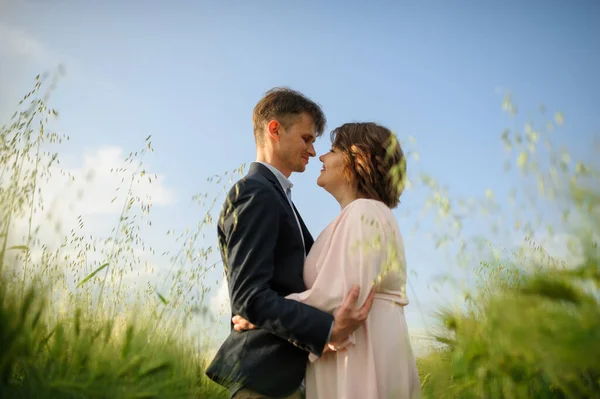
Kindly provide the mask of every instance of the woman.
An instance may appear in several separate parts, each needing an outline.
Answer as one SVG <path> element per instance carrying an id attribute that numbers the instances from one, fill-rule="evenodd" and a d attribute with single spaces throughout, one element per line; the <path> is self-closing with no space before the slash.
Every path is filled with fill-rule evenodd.
<path id="1" fill-rule="evenodd" d="M 287 297 L 310 305 L 333 314 L 341 306 L 346 292 L 356 283 L 361 287 L 360 306 L 365 301 L 373 282 L 377 284 L 376 298 L 364 326 L 356 330 L 341 348 L 329 347 L 320 358 L 310 354 L 306 377 L 306 399 L 353 398 L 420 398 L 420 385 L 403 310 L 408 303 L 406 292 L 406 264 L 402 236 L 391 210 L 398 205 L 405 178 L 406 165 L 402 150 L 391 131 L 374 123 L 347 123 L 335 129 L 331 135 L 332 147 L 330 152 L 320 157 L 323 167 L 316 183 L 334 196 L 341 206 L 341 212 L 318 237 L 306 259 L 304 270 L 304 278 L 307 290 Z"/>

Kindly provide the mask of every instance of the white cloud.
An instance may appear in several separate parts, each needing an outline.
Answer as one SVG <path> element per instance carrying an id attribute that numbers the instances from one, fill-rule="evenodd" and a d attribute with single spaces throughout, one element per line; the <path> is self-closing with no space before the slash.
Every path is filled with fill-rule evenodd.
<path id="1" fill-rule="evenodd" d="M 19 58 L 24 58 L 39 64 L 47 66 L 50 65 L 53 67 L 59 64 L 64 63 L 75 64 L 74 59 L 66 55 L 58 53 L 31 35 L 22 30 L 6 24 L 0 23 L 0 36 L 2 39 L 0 42 L 0 54 L 8 57 Z"/>
<path id="2" fill-rule="evenodd" d="M 153 206 L 165 206 L 173 203 L 175 199 L 173 191 L 164 184 L 164 176 L 156 175 L 147 170 L 145 175 L 136 177 L 132 183 L 131 179 L 138 165 L 134 163 L 126 163 L 124 151 L 118 147 L 104 147 L 83 154 L 80 165 L 69 169 L 63 169 L 56 166 L 50 167 L 48 177 L 39 179 L 37 184 L 39 191 L 43 197 L 44 209 L 33 214 L 32 225 L 41 227 L 39 232 L 46 243 L 53 237 L 64 237 L 60 233 L 68 233 L 73 229 L 77 230 L 80 215 L 85 226 L 89 224 L 91 216 L 103 216 L 98 219 L 99 228 L 108 216 L 114 226 L 128 197 L 134 199 L 134 208 L 139 207 L 141 202 L 149 203 Z M 25 233 L 29 223 L 28 216 L 15 222 L 16 230 Z M 89 234 L 99 233 L 102 235 L 108 232 L 83 230 Z M 35 166 L 26 164 L 25 169 L 31 170 Z M 60 231 L 56 232 L 56 223 L 60 223 Z"/>
<path id="3" fill-rule="evenodd" d="M 225 278 L 222 278 L 220 281 L 216 291 L 210 300 L 210 309 L 214 316 L 219 317 L 226 315 L 229 316 L 231 312 L 228 289 L 227 283 Z"/>
<path id="4" fill-rule="evenodd" d="M 139 200 L 158 206 L 167 206 L 174 202 L 175 196 L 171 188 L 165 185 L 163 176 L 156 176 L 147 168 L 147 174 L 129 184 L 138 164 L 125 162 L 125 153 L 120 147 L 103 147 L 83 154 L 78 160 L 77 165 L 69 169 L 62 169 L 57 166 L 49 167 L 47 178 L 38 177 L 36 195 L 40 195 L 44 206 L 36 210 L 32 215 L 26 214 L 12 223 L 9 245 L 25 245 L 31 224 L 33 236 L 38 243 L 30 246 L 31 264 L 47 278 L 65 273 L 60 279 L 67 287 L 71 287 L 109 258 L 113 259 L 111 267 L 114 276 L 122 276 L 128 286 L 134 285 L 143 289 L 161 267 L 160 260 L 151 253 L 145 242 L 145 233 L 139 232 L 139 242 L 136 237 L 128 243 L 120 246 L 119 250 L 123 250 L 118 256 L 110 258 L 110 254 L 115 250 L 112 243 L 105 240 L 113 235 L 111 230 L 117 226 L 126 198 L 135 198 L 130 215 L 141 216 Z M 34 164 L 24 165 L 24 170 L 33 170 Z M 8 172 L 0 183 L 6 187 Z M 144 222 L 138 218 L 135 222 L 142 227 Z M 50 254 L 57 254 L 51 259 L 42 259 Z M 21 269 L 18 262 L 13 258 L 17 270 Z M 20 182 L 27 187 L 27 180 Z M 150 175 L 152 183 L 147 179 Z"/>
<path id="5" fill-rule="evenodd" d="M 123 166 L 125 155 L 121 147 L 105 147 L 91 153 L 85 154 L 83 158 L 83 165 L 75 169 L 67 170 L 80 183 L 71 187 L 69 194 L 78 196 L 79 201 L 75 203 L 74 212 L 88 215 L 93 214 L 116 214 L 120 212 L 134 168 L 138 165 L 131 165 Z M 144 176 L 135 179 L 131 184 L 131 196 L 143 199 L 150 199 L 153 205 L 165 206 L 174 202 L 174 193 L 163 184 L 164 176 L 156 175 L 147 172 Z M 63 178 L 64 184 L 68 183 Z M 119 192 L 114 190 L 119 187 Z"/>

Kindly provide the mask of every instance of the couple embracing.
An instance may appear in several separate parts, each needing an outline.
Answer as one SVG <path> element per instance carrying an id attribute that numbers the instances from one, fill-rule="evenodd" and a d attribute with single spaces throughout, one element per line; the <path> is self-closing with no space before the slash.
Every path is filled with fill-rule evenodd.
<path id="1" fill-rule="evenodd" d="M 211 379 L 228 388 L 232 398 L 382 399 L 387 398 L 411 399 L 420 397 L 420 385 L 403 310 L 408 303 L 406 292 L 406 263 L 402 236 L 392 211 L 399 203 L 406 171 L 406 162 L 401 148 L 390 130 L 374 123 L 347 123 L 331 131 L 331 150 L 319 157 L 323 166 L 316 183 L 339 201 L 341 212 L 314 241 L 292 200 L 290 174 L 304 172 L 310 158 L 315 156 L 314 141 L 324 132 L 326 119 L 319 105 L 297 91 L 277 87 L 267 92 L 254 108 L 253 120 L 257 159 L 250 167 L 248 174 L 236 183 L 227 195 L 218 223 L 218 240 L 227 278 L 232 316 L 232 330 L 205 372 Z"/>

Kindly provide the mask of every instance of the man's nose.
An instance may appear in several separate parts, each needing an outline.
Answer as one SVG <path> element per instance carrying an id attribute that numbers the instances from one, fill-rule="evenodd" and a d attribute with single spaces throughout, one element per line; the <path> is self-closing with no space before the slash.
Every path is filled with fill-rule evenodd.
<path id="1" fill-rule="evenodd" d="M 316 156 L 316 152 L 313 144 L 309 144 L 308 148 L 308 152 L 311 157 L 315 157 Z"/>

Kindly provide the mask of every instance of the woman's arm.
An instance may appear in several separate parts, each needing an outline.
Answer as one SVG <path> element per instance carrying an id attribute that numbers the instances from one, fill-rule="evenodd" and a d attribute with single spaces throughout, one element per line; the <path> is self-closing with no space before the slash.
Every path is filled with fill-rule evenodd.
<path id="1" fill-rule="evenodd" d="M 378 203 L 371 200 L 357 200 L 349 205 L 343 212 L 338 223 L 335 227 L 329 244 L 317 261 L 318 275 L 312 287 L 304 292 L 287 295 L 286 299 L 292 299 L 317 308 L 326 312 L 334 314 L 344 300 L 346 292 L 354 285 L 358 285 L 360 289 L 358 307 L 364 303 L 373 284 L 377 281 L 388 254 L 392 237 L 387 215 L 390 213 Z M 353 333 L 346 342 L 346 346 L 353 343 Z M 311 356 L 311 361 L 315 360 L 317 356 Z"/>

